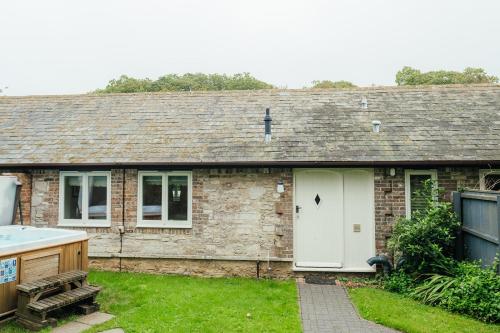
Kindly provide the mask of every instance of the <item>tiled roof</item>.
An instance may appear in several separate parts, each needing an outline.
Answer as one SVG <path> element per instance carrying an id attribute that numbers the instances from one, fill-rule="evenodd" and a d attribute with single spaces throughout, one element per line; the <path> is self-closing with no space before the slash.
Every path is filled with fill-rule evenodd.
<path id="1" fill-rule="evenodd" d="M 0 97 L 0 166 L 42 164 L 153 164 L 158 163 L 213 164 L 261 162 L 266 163 L 294 163 L 313 162 L 318 163 L 373 164 L 389 162 L 435 162 L 500 161 L 500 86 L 474 86 L 392 87 L 363 88 L 344 90 L 280 90 L 130 94 Z M 266 107 L 271 107 L 273 137 L 271 143 L 265 145 L 263 120 Z M 372 133 L 372 120 L 381 120 L 380 133 Z M 367 98 L 368 109 L 360 107 L 362 96 Z"/>

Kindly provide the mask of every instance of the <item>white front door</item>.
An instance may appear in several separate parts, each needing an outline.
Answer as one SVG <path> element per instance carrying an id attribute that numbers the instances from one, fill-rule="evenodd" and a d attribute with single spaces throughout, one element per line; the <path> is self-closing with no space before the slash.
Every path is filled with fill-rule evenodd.
<path id="1" fill-rule="evenodd" d="M 349 271 L 370 271 L 374 270 L 366 263 L 367 259 L 375 254 L 374 223 L 374 184 L 373 169 L 296 169 L 295 174 L 295 205 L 294 260 L 296 269 L 306 269 L 311 268 L 315 270 L 327 269 Z"/>
<path id="2" fill-rule="evenodd" d="M 296 209 L 296 225 L 297 245 L 295 263 L 297 267 L 342 268 L 344 242 L 343 231 L 343 174 L 338 172 L 329 170 L 304 170 L 297 172 L 295 177 Z"/>

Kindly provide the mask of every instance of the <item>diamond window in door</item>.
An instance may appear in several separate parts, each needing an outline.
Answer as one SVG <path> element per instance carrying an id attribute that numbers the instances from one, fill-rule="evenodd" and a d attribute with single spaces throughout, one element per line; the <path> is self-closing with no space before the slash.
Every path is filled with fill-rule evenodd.
<path id="1" fill-rule="evenodd" d="M 318 206 L 321 200 L 321 197 L 320 199 L 319 194 L 317 194 L 314 200 Z"/>

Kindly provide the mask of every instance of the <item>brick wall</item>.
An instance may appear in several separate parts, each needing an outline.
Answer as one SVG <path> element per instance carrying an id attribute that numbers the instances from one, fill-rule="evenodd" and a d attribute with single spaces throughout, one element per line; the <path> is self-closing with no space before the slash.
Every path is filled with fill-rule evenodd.
<path id="1" fill-rule="evenodd" d="M 389 175 L 389 168 L 377 168 L 374 170 L 375 176 L 375 208 L 376 252 L 388 254 L 387 241 L 391 235 L 393 226 L 399 218 L 404 217 L 406 213 L 405 200 L 405 170 L 401 168 L 396 168 L 394 177 Z M 465 188 L 479 188 L 479 168 L 459 168 L 445 167 L 443 168 L 437 168 L 437 177 L 438 187 L 444 189 L 443 196 L 444 200 L 451 201 L 451 192 Z"/>
<path id="2" fill-rule="evenodd" d="M 388 174 L 389 169 L 379 168 L 374 169 L 375 182 L 374 186 L 375 192 L 374 196 L 375 200 L 375 227 L 376 249 L 376 253 L 387 253 L 387 240 L 390 236 L 392 232 L 392 228 L 396 220 L 405 214 L 405 200 L 404 169 L 396 169 L 395 177 Z"/>

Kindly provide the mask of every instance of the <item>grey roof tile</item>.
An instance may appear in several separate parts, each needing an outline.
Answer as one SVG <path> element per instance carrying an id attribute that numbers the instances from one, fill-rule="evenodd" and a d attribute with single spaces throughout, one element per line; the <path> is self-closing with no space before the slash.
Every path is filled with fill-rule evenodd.
<path id="1" fill-rule="evenodd" d="M 333 162 L 372 163 L 413 161 L 424 162 L 449 161 L 500 161 L 500 85 L 478 86 L 397 87 L 383 87 L 342 90 L 281 90 L 172 93 L 6 97 L 0 97 L 0 166 L 32 164 L 199 163 L 271 162 Z M 263 112 L 269 105 L 273 119 L 273 139 L 270 144 L 265 144 L 263 138 Z M 371 133 L 371 120 L 381 120 L 381 133 Z M 361 109 L 360 102 L 364 95 L 368 101 L 368 109 Z"/>

